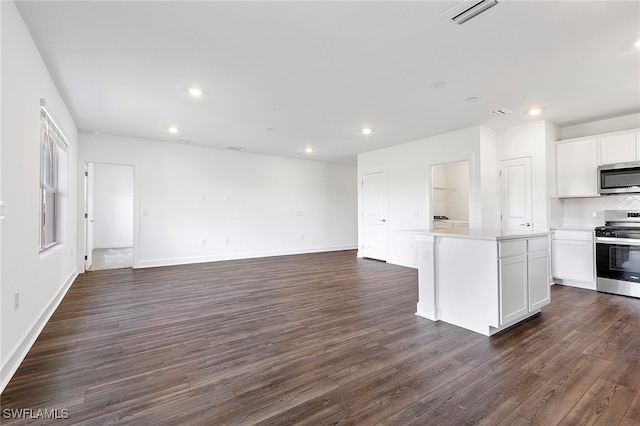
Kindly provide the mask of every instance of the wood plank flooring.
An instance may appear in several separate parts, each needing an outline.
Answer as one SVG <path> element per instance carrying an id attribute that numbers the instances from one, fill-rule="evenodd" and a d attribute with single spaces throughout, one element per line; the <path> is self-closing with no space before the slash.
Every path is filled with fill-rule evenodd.
<path id="1" fill-rule="evenodd" d="M 414 315 L 417 299 L 417 271 L 357 257 L 354 250 L 137 270 L 127 269 L 91 272 L 80 275 L 2 395 L 2 424 L 47 423 L 42 419 L 18 420 L 4 418 L 9 409 L 68 409 L 68 419 L 54 421 L 58 424 L 106 425 L 115 423 L 145 425 L 207 424 L 212 425 L 279 425 L 302 424 L 329 425 L 456 425 L 469 424 L 508 425 L 576 425 L 581 424 L 640 425 L 640 300 L 556 285 L 552 289 L 552 303 L 533 319 L 490 338 L 440 322 L 435 323 Z"/>

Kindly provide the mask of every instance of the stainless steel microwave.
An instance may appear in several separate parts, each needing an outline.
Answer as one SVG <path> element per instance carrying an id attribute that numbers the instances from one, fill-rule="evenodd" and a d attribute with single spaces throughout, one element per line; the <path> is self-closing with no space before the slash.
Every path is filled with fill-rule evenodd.
<path id="1" fill-rule="evenodd" d="M 611 164 L 603 165 L 598 167 L 598 187 L 600 195 L 606 195 L 626 193 L 640 193 L 640 162 L 629 162 L 625 163 Z"/>

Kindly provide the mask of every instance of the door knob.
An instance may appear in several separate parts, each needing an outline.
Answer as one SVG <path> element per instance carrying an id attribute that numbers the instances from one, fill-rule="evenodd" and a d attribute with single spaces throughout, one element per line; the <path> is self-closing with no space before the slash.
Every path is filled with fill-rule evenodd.
<path id="1" fill-rule="evenodd" d="M 519 225 L 524 226 L 530 227 L 531 225 L 531 223 L 523 223 Z"/>
<path id="2" fill-rule="evenodd" d="M 382 222 L 386 222 L 386 219 L 381 219 L 378 221 Z"/>

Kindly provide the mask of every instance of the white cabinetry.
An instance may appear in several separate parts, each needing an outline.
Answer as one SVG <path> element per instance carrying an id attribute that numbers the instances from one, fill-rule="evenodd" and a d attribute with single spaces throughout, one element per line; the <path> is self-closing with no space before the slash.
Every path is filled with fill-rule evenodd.
<path id="1" fill-rule="evenodd" d="M 510 323 L 522 317 L 528 313 L 527 292 L 527 264 L 526 253 L 518 255 L 499 259 L 500 283 L 500 321 L 501 325 Z"/>
<path id="2" fill-rule="evenodd" d="M 563 142 L 557 144 L 557 191 L 559 197 L 586 197 L 598 195 L 597 186 L 597 168 L 598 164 L 597 145 L 597 139 L 585 139 L 577 141 Z"/>
<path id="3" fill-rule="evenodd" d="M 589 230 L 553 230 L 552 237 L 552 275 L 555 281 L 561 284 L 596 290 L 595 279 L 595 265 L 593 231 Z"/>
<path id="4" fill-rule="evenodd" d="M 429 232 L 418 236 L 418 285 L 419 301 L 417 305 L 417 315 L 436 321 L 442 321 L 486 335 L 491 335 L 539 312 L 541 307 L 550 303 L 549 239 L 547 233 L 537 233 L 526 236 L 505 234 L 473 229 L 460 232 L 454 229 Z"/>
<path id="5" fill-rule="evenodd" d="M 550 302 L 550 284 L 549 245 L 547 237 L 525 239 L 509 241 L 499 243 L 500 299 L 500 325 L 506 325 L 523 318 L 536 311 Z"/>
<path id="6" fill-rule="evenodd" d="M 640 132 L 637 130 L 625 131 L 574 139 L 558 141 L 556 147 L 557 175 L 557 197 L 589 197 L 598 196 L 597 179 L 597 166 L 605 164 L 612 164 L 633 161 L 640 161 Z"/>
<path id="7" fill-rule="evenodd" d="M 599 165 L 606 164 L 612 164 L 639 160 L 638 159 L 638 150 L 635 132 L 625 132 L 601 137 L 599 143 Z"/>

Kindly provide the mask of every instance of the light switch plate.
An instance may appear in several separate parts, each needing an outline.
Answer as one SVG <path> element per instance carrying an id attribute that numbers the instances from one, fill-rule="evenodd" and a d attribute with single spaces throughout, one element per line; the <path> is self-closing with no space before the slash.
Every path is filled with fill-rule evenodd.
<path id="1" fill-rule="evenodd" d="M 4 201 L 0 201 L 0 221 L 4 221 L 5 219 L 5 212 L 6 204 Z"/>

